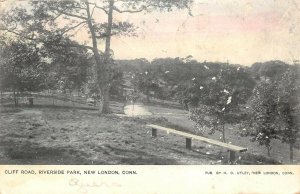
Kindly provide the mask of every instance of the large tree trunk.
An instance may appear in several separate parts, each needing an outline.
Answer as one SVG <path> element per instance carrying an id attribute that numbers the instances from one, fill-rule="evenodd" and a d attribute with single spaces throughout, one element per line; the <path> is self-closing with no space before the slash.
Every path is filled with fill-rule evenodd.
<path id="1" fill-rule="evenodd" d="M 105 62 L 108 62 L 110 58 L 110 52 L 111 38 L 112 26 L 113 18 L 113 14 L 114 0 L 110 0 L 109 5 L 108 17 L 107 24 L 106 38 L 105 51 Z"/>
<path id="2" fill-rule="evenodd" d="M 109 79 L 109 70 L 108 65 L 110 57 L 110 37 L 111 35 L 112 21 L 113 1 L 110 1 L 109 13 L 108 22 L 107 34 L 104 60 L 101 60 L 101 57 L 98 48 L 97 42 L 97 38 L 94 27 L 92 21 L 90 10 L 88 1 L 87 3 L 86 1 L 88 21 L 88 26 L 91 34 L 93 46 L 93 51 L 95 60 L 97 67 L 97 72 L 96 70 L 97 76 L 97 81 L 99 86 L 101 101 L 99 110 L 103 113 L 107 113 L 111 112 L 109 106 L 109 86 L 110 88 Z"/>
<path id="3" fill-rule="evenodd" d="M 113 14 L 114 0 L 110 0 L 109 3 L 108 19 L 107 22 L 106 37 L 105 50 L 104 57 L 105 81 L 103 89 L 103 102 L 102 113 L 110 113 L 111 111 L 109 106 L 110 96 L 110 71 L 111 53 L 110 55 L 111 47 L 111 37 L 113 18 Z"/>

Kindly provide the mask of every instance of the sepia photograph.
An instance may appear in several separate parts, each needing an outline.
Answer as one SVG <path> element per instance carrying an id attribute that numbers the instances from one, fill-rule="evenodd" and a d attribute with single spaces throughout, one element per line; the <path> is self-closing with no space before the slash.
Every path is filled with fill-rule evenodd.
<path id="1" fill-rule="evenodd" d="M 278 165 L 300 165 L 300 55 L 300 3 L 296 0 L 133 0 L 0 0 L 0 165 L 7 165 Z M 139 173 L 129 169 L 122 171 L 101 171 L 100 174 L 131 174 Z M 73 179 L 69 184 L 75 184 Z"/>

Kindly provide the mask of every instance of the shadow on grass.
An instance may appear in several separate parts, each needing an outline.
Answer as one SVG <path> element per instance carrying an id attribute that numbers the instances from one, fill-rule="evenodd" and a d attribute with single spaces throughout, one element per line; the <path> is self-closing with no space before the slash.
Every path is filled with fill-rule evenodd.
<path id="1" fill-rule="evenodd" d="M 113 147 L 109 145 L 105 145 L 107 149 L 108 147 L 109 153 L 117 162 L 118 160 L 118 164 L 140 165 L 173 165 L 177 164 L 176 160 L 165 157 L 153 155 L 154 154 L 149 154 L 146 152 L 134 149 L 124 149 L 116 147 Z"/>
<path id="2" fill-rule="evenodd" d="M 57 148 L 39 147 L 38 145 L 28 141 L 23 142 L 19 143 L 12 141 L 7 141 L 5 142 L 1 141 L 0 145 L 4 151 L 4 158 L 0 159 L 0 164 L 25 164 L 34 165 L 43 164 L 52 165 L 79 164 L 86 165 L 91 164 L 90 160 L 85 159 L 86 154 L 81 152 L 75 151 L 69 148 Z"/>
<path id="3" fill-rule="evenodd" d="M 283 164 L 278 161 L 272 158 L 267 157 L 260 155 L 256 155 L 249 153 L 244 153 L 242 156 L 242 160 L 238 163 L 241 165 L 278 165 Z"/>
<path id="4" fill-rule="evenodd" d="M 190 150 L 184 151 L 181 149 L 171 148 L 169 149 L 176 153 L 181 154 L 185 156 L 189 156 L 189 157 L 207 160 L 208 159 L 215 161 L 222 159 L 220 158 L 222 157 L 218 154 L 207 154 L 207 153 L 202 151 L 198 151 L 193 148 Z"/>
<path id="5" fill-rule="evenodd" d="M 22 111 L 22 109 L 15 107 L 5 107 L 1 106 L 0 109 L 0 113 L 9 113 L 7 114 L 12 113 L 17 113 Z"/>
<path id="6" fill-rule="evenodd" d="M 172 164 L 176 164 L 175 160 L 170 159 L 149 154 L 145 152 L 132 149 L 123 149 L 107 145 L 104 150 L 98 149 L 97 151 L 102 157 L 95 160 L 89 159 L 90 155 L 82 151 L 73 149 L 72 147 L 42 147 L 32 142 L 28 141 L 20 142 L 11 141 L 4 141 L 0 142 L 1 149 L 4 151 L 4 157 L 0 159 L 0 164 L 44 165 L 110 165 L 114 164 L 131 165 L 147 165 L 151 164 L 153 165 Z M 103 150 L 106 156 L 103 157 Z"/>
<path id="7" fill-rule="evenodd" d="M 221 160 L 221 163 L 217 163 L 219 164 L 228 165 L 228 151 L 220 151 L 217 153 L 213 153 L 207 154 L 206 150 L 208 153 L 210 149 L 204 149 L 204 147 L 202 147 L 198 150 L 192 148 L 189 152 L 174 148 L 170 148 L 170 150 L 174 151 L 174 152 L 195 158 L 204 159 L 209 159 L 215 161 Z M 278 161 L 272 158 L 267 157 L 260 155 L 256 155 L 249 153 L 241 153 L 243 154 L 238 154 L 242 157 L 239 161 L 237 158 L 236 164 L 241 165 L 279 165 L 282 164 Z"/>

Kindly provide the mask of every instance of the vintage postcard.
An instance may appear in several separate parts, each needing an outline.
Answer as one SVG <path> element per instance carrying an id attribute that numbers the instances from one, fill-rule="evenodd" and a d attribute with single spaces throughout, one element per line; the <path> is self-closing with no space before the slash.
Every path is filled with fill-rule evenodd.
<path id="1" fill-rule="evenodd" d="M 295 0 L 0 0 L 0 194 L 45 193 L 150 193 L 279 193 L 295 194 L 300 192 L 300 1 Z"/>

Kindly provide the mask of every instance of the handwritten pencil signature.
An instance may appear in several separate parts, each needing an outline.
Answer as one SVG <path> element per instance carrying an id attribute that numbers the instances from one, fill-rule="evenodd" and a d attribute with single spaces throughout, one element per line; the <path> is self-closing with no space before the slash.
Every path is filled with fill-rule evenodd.
<path id="1" fill-rule="evenodd" d="M 122 185 L 118 183 L 114 182 L 108 183 L 104 181 L 97 182 L 93 181 L 92 183 L 85 183 L 80 181 L 79 179 L 75 178 L 71 178 L 69 181 L 69 186 L 77 188 L 78 192 L 82 193 L 86 193 L 88 192 L 88 188 L 101 188 L 99 187 L 111 188 L 122 187 Z"/>

